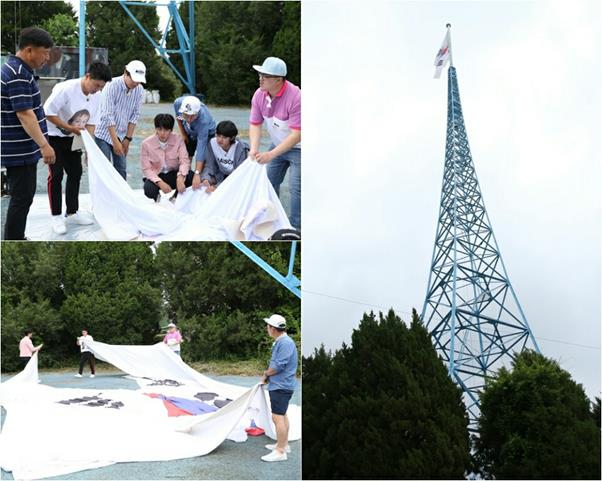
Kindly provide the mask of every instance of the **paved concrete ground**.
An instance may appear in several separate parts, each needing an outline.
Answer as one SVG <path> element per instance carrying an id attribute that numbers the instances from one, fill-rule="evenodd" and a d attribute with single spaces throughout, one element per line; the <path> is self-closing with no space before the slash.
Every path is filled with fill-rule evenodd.
<path id="1" fill-rule="evenodd" d="M 288 456 L 288 462 L 266 463 L 260 460 L 261 456 L 268 453 L 264 445 L 273 441 L 265 436 L 251 437 L 245 443 L 237 443 L 226 440 L 213 452 L 205 456 L 171 461 L 128 463 L 119 463 L 111 466 L 63 475 L 46 479 L 85 480 L 119 480 L 216 479 L 301 479 L 301 441 L 291 442 L 292 451 Z M 105 373 L 101 371 L 94 379 L 86 378 L 75 378 L 73 373 L 40 372 L 42 383 L 57 387 L 72 388 L 137 389 L 137 384 L 123 375 L 114 373 Z M 248 387 L 252 386 L 258 382 L 260 378 L 237 376 L 212 376 L 216 380 Z M 301 405 L 301 383 L 299 379 L 299 387 L 293 396 L 292 403 Z M 1 470 L 1 479 L 13 479 L 10 473 Z M 6 412 L 2 408 L 2 423 Z M 3 381 L 11 376 L 2 376 Z"/>

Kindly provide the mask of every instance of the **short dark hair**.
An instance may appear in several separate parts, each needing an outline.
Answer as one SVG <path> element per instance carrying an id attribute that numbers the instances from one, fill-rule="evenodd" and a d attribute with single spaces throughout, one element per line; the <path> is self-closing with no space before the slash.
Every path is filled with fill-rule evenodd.
<path id="1" fill-rule="evenodd" d="M 25 329 L 24 332 L 26 336 L 30 334 L 33 334 L 33 330 L 31 329 Z"/>
<path id="2" fill-rule="evenodd" d="M 52 38 L 48 32 L 40 28 L 36 27 L 27 27 L 20 32 L 18 48 L 20 50 L 24 49 L 29 46 L 38 47 L 51 48 L 54 43 Z"/>
<path id="3" fill-rule="evenodd" d="M 170 130 L 173 130 L 175 120 L 173 116 L 169 114 L 162 113 L 155 116 L 154 119 L 154 124 L 155 128 L 162 128 Z"/>
<path id="4" fill-rule="evenodd" d="M 97 60 L 96 62 L 90 63 L 87 74 L 88 73 L 92 79 L 97 80 L 101 80 L 107 82 L 112 81 L 112 75 L 110 67 L 106 64 Z"/>
<path id="5" fill-rule="evenodd" d="M 239 133 L 236 126 L 231 120 L 225 120 L 218 123 L 216 129 L 216 133 L 226 137 L 230 137 L 233 141 Z"/>

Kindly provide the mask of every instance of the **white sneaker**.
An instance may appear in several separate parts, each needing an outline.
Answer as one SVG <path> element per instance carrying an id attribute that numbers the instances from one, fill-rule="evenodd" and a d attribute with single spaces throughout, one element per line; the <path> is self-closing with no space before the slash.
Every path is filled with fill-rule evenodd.
<path id="1" fill-rule="evenodd" d="M 62 215 L 53 215 L 52 218 L 52 228 L 55 233 L 59 235 L 61 235 L 65 234 L 67 230 L 66 228 L 65 221 Z"/>
<path id="2" fill-rule="evenodd" d="M 84 377 L 80 374 L 77 374 L 74 376 L 79 378 Z"/>
<path id="3" fill-rule="evenodd" d="M 272 451 L 276 449 L 277 445 L 278 444 L 268 444 L 264 446 L 266 447 L 265 448 Z M 285 449 L 286 454 L 291 452 L 291 449 L 289 445 L 287 445 Z"/>
<path id="4" fill-rule="evenodd" d="M 88 377 L 93 378 L 96 376 L 93 374 L 92 374 Z"/>
<path id="5" fill-rule="evenodd" d="M 287 459 L 287 454 L 285 453 L 281 453 L 275 450 L 273 451 L 267 455 L 261 457 L 262 460 L 267 462 L 271 462 L 286 461 Z"/>
<path id="6" fill-rule="evenodd" d="M 90 225 L 94 223 L 94 220 L 88 215 L 84 213 L 77 212 L 74 214 L 68 215 L 66 216 L 66 220 L 67 222 L 79 225 Z"/>

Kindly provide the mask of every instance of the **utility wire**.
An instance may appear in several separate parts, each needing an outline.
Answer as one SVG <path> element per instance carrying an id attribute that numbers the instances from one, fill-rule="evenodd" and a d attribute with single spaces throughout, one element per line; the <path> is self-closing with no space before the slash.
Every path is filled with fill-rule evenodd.
<path id="1" fill-rule="evenodd" d="M 332 295 L 302 289 L 302 292 L 305 293 L 319 296 L 338 300 L 355 304 L 377 308 L 386 311 L 392 308 L 396 312 L 407 314 L 411 316 L 410 312 L 395 308 L 394 306 L 390 306 L 386 307 L 381 305 L 369 303 Z M 539 340 L 551 342 L 596 350 L 600 351 L 602 349 L 597 346 L 583 344 L 570 342 L 535 336 L 536 339 Z"/>

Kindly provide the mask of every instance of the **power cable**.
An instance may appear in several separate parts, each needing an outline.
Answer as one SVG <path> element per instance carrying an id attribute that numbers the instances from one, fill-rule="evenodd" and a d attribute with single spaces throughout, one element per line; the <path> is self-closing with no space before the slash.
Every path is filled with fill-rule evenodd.
<path id="1" fill-rule="evenodd" d="M 393 306 L 386 307 L 381 305 L 359 301 L 347 298 L 322 293 L 318 292 L 301 289 L 302 293 L 306 293 L 319 296 L 365 306 L 373 307 L 385 311 L 392 309 L 397 312 L 412 316 L 410 312 L 399 309 L 397 309 Z M 539 340 L 551 342 L 596 350 L 600 351 L 601 347 L 583 344 L 565 341 L 535 336 L 536 339 Z"/>

